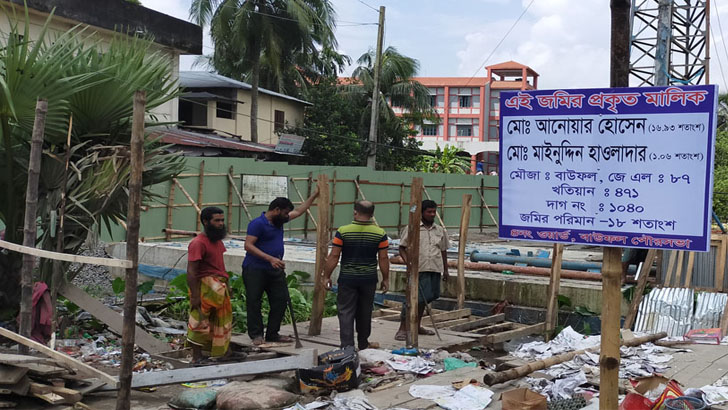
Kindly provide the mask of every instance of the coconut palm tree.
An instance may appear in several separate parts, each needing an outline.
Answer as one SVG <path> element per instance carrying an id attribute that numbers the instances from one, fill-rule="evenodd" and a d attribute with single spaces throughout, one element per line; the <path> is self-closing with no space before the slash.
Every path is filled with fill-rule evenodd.
<path id="1" fill-rule="evenodd" d="M 76 28 L 52 37 L 46 31 L 52 15 L 31 42 L 30 26 L 26 9 L 25 30 L 12 23 L 9 32 L 0 34 L 9 41 L 0 51 L 0 175 L 0 220 L 5 226 L 5 240 L 19 243 L 22 238 L 20 228 L 24 219 L 24 198 L 35 103 L 38 98 L 46 98 L 48 103 L 39 190 L 38 215 L 38 247 L 56 251 L 59 207 L 63 190 L 67 193 L 62 251 L 76 253 L 90 234 L 98 232 L 102 224 L 109 225 L 125 218 L 128 200 L 127 185 L 130 172 L 128 153 L 131 130 L 132 100 L 134 90 L 147 90 L 147 110 L 153 109 L 175 97 L 177 87 L 171 77 L 168 57 L 150 52 L 151 42 L 121 35 L 107 47 L 82 45 L 81 38 L 92 35 Z M 181 157 L 164 154 L 164 147 L 148 139 L 145 144 L 144 187 L 168 180 L 182 170 Z M 17 307 L 20 255 L 12 253 L 0 253 L 0 277 L 5 278 L 5 285 L 0 292 L 0 307 Z M 64 187 L 63 178 L 67 150 L 65 146 L 71 116 L 70 171 Z M 41 277 L 52 287 L 49 262 L 43 259 L 41 266 Z M 153 197 L 145 190 L 145 200 Z"/>
<path id="2" fill-rule="evenodd" d="M 382 54 L 380 79 L 378 105 L 380 113 L 379 117 L 388 122 L 398 120 L 393 110 L 392 105 L 403 109 L 402 119 L 408 124 L 421 124 L 426 120 L 437 120 L 437 115 L 434 109 L 430 104 L 430 94 L 428 88 L 412 78 L 419 72 L 419 63 L 416 59 L 402 55 L 395 48 L 390 46 Z M 353 84 L 342 86 L 342 91 L 354 98 L 367 98 L 371 108 L 371 98 L 374 87 L 374 68 L 375 52 L 371 50 L 361 56 L 356 62 L 360 65 L 352 72 Z M 368 117 L 362 119 L 362 124 L 369 124 Z"/>
<path id="3" fill-rule="evenodd" d="M 438 143 L 436 150 L 430 151 L 430 155 L 423 155 L 420 159 L 420 163 L 417 170 L 422 172 L 441 173 L 466 174 L 470 167 L 470 160 L 458 155 L 459 150 L 455 146 L 447 145 L 441 150 Z"/>
<path id="4" fill-rule="evenodd" d="M 283 79 L 289 77 L 302 58 L 319 55 L 319 49 L 335 50 L 337 46 L 334 34 L 335 14 L 330 0 L 192 0 L 190 15 L 199 25 L 208 26 L 215 46 L 215 52 L 210 62 L 221 74 L 248 81 L 252 86 L 250 107 L 251 141 L 257 142 L 258 90 L 261 80 L 261 74 L 263 65 L 271 83 L 274 78 L 279 90 L 284 91 L 288 88 Z"/>

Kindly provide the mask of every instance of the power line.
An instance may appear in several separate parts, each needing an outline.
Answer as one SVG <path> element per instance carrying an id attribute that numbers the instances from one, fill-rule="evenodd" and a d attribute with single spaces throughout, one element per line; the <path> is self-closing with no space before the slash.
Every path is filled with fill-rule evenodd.
<path id="1" fill-rule="evenodd" d="M 466 84 L 467 86 L 477 74 L 480 70 L 486 64 L 515 27 L 522 18 L 526 13 L 534 2 L 536 0 L 531 0 L 530 2 L 501 39 L 494 48 L 491 52 L 480 65 L 479 65 L 474 73 Z"/>
<path id="2" fill-rule="evenodd" d="M 719 31 L 721 35 L 721 41 L 726 58 L 728 58 L 728 48 L 726 48 L 725 40 L 724 35 L 722 30 L 722 26 L 718 8 L 717 1 L 718 0 L 714 0 L 715 6 L 715 14 L 718 21 Z M 707 25 L 710 25 L 709 21 Z M 711 28 L 712 30 L 712 25 Z"/>
<path id="3" fill-rule="evenodd" d="M 715 56 L 718 61 L 719 66 L 722 79 L 723 79 L 724 85 L 728 85 L 728 82 L 726 82 L 726 78 L 723 71 L 723 68 L 719 52 L 716 44 L 714 40 L 713 45 L 715 52 Z M 711 25 L 710 27 L 711 35 L 714 39 L 716 37 L 715 36 Z"/>
<path id="4" fill-rule="evenodd" d="M 319 130 L 302 127 L 295 127 L 301 130 L 336 138 L 345 139 L 369 144 L 373 143 L 368 140 L 323 132 Z M 422 154 L 426 152 L 425 150 L 414 149 L 394 146 L 377 142 L 373 142 L 375 146 L 379 147 L 383 147 L 395 150 L 407 151 Z M 229 110 L 221 108 L 216 109 L 230 114 L 251 118 L 250 114 L 241 113 L 236 110 Z M 208 104 L 186 98 L 180 97 L 180 101 L 185 101 L 205 107 L 208 107 Z M 257 118 L 258 121 L 261 121 L 275 124 L 275 121 L 262 118 Z M 271 142 L 272 137 L 266 141 Z"/>
<path id="5" fill-rule="evenodd" d="M 370 5 L 362 0 L 358 0 L 360 3 L 373 10 L 378 13 L 379 13 L 379 10 L 376 8 Z"/>

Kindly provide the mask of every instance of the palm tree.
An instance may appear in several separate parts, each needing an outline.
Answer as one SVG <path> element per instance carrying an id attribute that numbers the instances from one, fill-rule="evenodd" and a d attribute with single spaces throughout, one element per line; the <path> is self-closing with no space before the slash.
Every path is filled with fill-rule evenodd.
<path id="1" fill-rule="evenodd" d="M 379 117 L 386 122 L 394 121 L 398 119 L 389 103 L 403 109 L 403 118 L 407 124 L 421 124 L 426 120 L 435 120 L 439 117 L 430 103 L 430 94 L 428 88 L 413 79 L 419 71 L 419 64 L 418 60 L 400 54 L 395 48 L 390 46 L 382 53 L 382 58 L 379 89 L 380 93 L 377 103 L 379 108 Z M 359 65 L 353 72 L 352 76 L 355 80 L 354 84 L 343 86 L 342 91 L 354 98 L 371 98 L 374 87 L 374 68 L 375 52 L 371 50 L 356 60 Z M 362 124 L 368 124 L 368 118 L 362 120 Z M 371 107 L 371 99 L 368 106 Z"/>
<path id="2" fill-rule="evenodd" d="M 438 143 L 436 150 L 430 151 L 430 155 L 423 155 L 420 159 L 420 163 L 418 166 L 418 171 L 436 173 L 442 173 L 465 174 L 470 168 L 470 160 L 464 158 L 458 155 L 459 150 L 454 146 L 446 145 L 442 150 Z"/>
<path id="3" fill-rule="evenodd" d="M 251 141 L 257 142 L 258 92 L 263 64 L 272 78 L 282 79 L 287 76 L 299 61 L 294 56 L 308 56 L 319 55 L 319 49 L 335 50 L 337 43 L 334 35 L 335 13 L 329 0 L 192 0 L 190 14 L 197 23 L 203 26 L 209 25 L 211 36 L 215 45 L 215 52 L 211 60 L 213 65 L 221 74 L 248 81 L 251 85 Z M 283 86 L 283 81 L 277 81 L 280 90 Z"/>
<path id="4" fill-rule="evenodd" d="M 57 215 L 63 190 L 67 193 L 66 212 L 62 242 L 64 252 L 76 253 L 91 233 L 98 233 L 102 224 L 110 225 L 125 217 L 128 200 L 126 188 L 130 172 L 128 149 L 131 130 L 132 96 L 135 90 L 146 89 L 149 111 L 175 97 L 177 85 L 172 81 L 168 58 L 150 52 L 151 42 L 141 39 L 131 39 L 121 35 L 106 49 L 99 46 L 84 47 L 79 39 L 90 34 L 74 28 L 49 39 L 46 31 L 51 15 L 33 41 L 29 41 L 29 20 L 26 9 L 25 30 L 19 32 L 17 24 L 12 24 L 8 33 L 1 34 L 9 43 L 0 50 L 0 154 L 3 169 L 0 173 L 0 188 L 4 194 L 0 201 L 0 220 L 6 227 L 4 239 L 18 243 L 21 238 L 19 229 L 24 219 L 24 190 L 27 178 L 27 162 L 36 98 L 48 99 L 48 106 L 39 190 L 38 218 L 39 246 L 44 249 L 56 250 Z M 181 158 L 165 154 L 161 145 L 149 140 L 145 143 L 144 187 L 168 180 L 181 171 Z M 17 291 L 20 256 L 16 253 L 0 253 L 0 276 L 6 280 L 6 286 L 0 292 L 0 307 L 16 307 L 19 295 Z M 71 116 L 73 120 L 70 150 L 70 173 L 64 187 L 63 180 L 66 137 Z M 41 277 L 52 287 L 49 260 L 42 260 Z M 153 198 L 149 191 L 145 191 L 145 199 Z"/>

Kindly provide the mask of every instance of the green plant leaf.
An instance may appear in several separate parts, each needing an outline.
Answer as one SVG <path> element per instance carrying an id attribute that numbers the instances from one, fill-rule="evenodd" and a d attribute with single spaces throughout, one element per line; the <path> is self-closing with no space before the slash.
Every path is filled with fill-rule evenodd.
<path id="1" fill-rule="evenodd" d="M 125 280 L 120 277 L 116 277 L 112 283 L 112 288 L 113 292 L 117 295 L 124 293 L 125 289 Z"/>
<path id="2" fill-rule="evenodd" d="M 583 306 L 576 306 L 574 310 L 577 314 L 584 316 L 592 316 L 596 314 L 596 313 L 588 309 L 587 307 Z"/>
<path id="3" fill-rule="evenodd" d="M 154 280 L 150 280 L 145 282 L 138 286 L 138 292 L 144 295 L 151 292 L 153 289 L 155 281 Z"/>
<path id="4" fill-rule="evenodd" d="M 558 308 L 565 307 L 570 307 L 572 306 L 572 302 L 570 298 L 566 296 L 562 295 L 558 295 L 557 298 Z"/>

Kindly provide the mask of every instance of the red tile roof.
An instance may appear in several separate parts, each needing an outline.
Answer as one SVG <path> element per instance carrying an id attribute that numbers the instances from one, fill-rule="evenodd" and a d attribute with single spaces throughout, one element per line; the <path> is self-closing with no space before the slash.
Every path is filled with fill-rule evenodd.
<path id="1" fill-rule="evenodd" d="M 511 60 L 506 62 L 501 63 L 489 66 L 486 66 L 486 69 L 495 70 L 519 70 L 526 69 L 533 74 L 538 75 L 533 69 L 527 66 L 517 62 Z"/>
<path id="2" fill-rule="evenodd" d="M 456 87 L 479 86 L 485 85 L 487 78 L 485 77 L 415 77 L 413 79 L 428 87 L 438 87 L 449 86 Z"/>

